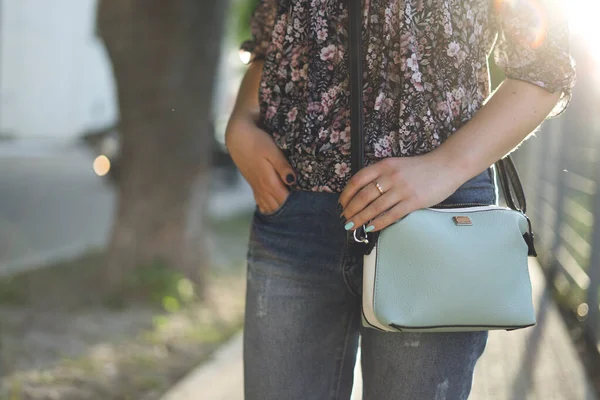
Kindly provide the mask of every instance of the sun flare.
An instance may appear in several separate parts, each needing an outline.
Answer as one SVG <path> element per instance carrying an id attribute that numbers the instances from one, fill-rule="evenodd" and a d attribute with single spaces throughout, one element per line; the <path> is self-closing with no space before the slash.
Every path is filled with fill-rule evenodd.
<path id="1" fill-rule="evenodd" d="M 567 0 L 570 2 L 566 3 L 569 16 L 569 23 L 570 29 L 573 35 L 579 38 L 583 38 L 586 42 L 587 47 L 596 61 L 600 61 L 600 25 L 597 20 L 600 13 L 600 1 L 596 0 Z"/>

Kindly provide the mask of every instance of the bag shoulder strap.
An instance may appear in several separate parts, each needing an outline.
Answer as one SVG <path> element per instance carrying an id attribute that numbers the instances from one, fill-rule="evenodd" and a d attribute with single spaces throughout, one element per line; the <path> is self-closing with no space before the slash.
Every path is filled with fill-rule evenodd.
<path id="1" fill-rule="evenodd" d="M 363 61 L 362 42 L 362 0 L 349 0 L 349 75 L 351 123 L 351 169 L 353 174 L 363 168 L 364 164 L 363 102 L 363 78 L 362 65 Z M 498 174 L 499 180 L 506 203 L 512 209 L 526 213 L 526 201 L 524 191 L 512 158 L 508 155 L 494 164 Z"/>
<path id="2" fill-rule="evenodd" d="M 349 69 L 350 104 L 351 132 L 351 166 L 352 174 L 354 174 L 364 167 L 364 162 L 363 109 L 363 84 L 362 65 L 363 55 L 361 43 L 362 43 L 362 9 L 361 0 L 349 0 L 349 58 L 350 62 Z"/>

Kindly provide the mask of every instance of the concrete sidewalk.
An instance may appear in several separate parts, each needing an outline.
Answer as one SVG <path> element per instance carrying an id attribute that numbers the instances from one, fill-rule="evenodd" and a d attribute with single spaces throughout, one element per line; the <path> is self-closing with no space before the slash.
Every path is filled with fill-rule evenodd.
<path id="1" fill-rule="evenodd" d="M 586 377 L 585 372 L 559 313 L 546 290 L 544 277 L 536 259 L 530 259 L 530 269 L 534 291 L 534 298 L 538 319 L 536 327 L 511 332 L 499 331 L 491 331 L 486 350 L 476 368 L 471 400 L 597 400 Z M 243 400 L 242 362 L 241 357 L 242 345 L 241 336 L 238 336 L 216 353 L 212 361 L 193 371 L 164 396 L 162 400 Z M 355 371 L 355 388 L 352 400 L 359 400 L 362 387 L 359 367 Z"/>

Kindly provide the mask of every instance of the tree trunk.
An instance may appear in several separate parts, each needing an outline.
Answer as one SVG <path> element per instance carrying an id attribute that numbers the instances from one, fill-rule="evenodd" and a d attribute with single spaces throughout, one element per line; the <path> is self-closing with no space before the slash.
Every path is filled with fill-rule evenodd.
<path id="1" fill-rule="evenodd" d="M 109 288 L 118 288 L 127 271 L 158 259 L 179 270 L 198 285 L 202 282 L 202 270 L 206 265 L 205 244 L 188 233 L 198 231 L 197 227 L 191 227 L 189 219 L 190 207 L 204 207 L 190 202 L 194 185 L 208 182 L 207 176 L 210 166 L 210 130 L 211 106 L 214 78 L 219 58 L 223 22 L 227 5 L 227 1 L 170 0 L 101 0 L 98 13 L 99 29 L 112 60 L 117 83 L 121 117 L 119 129 L 122 140 L 122 171 L 118 184 L 118 198 L 117 213 L 109 246 L 106 282 Z M 203 224 L 203 219 L 196 216 L 192 222 Z"/>

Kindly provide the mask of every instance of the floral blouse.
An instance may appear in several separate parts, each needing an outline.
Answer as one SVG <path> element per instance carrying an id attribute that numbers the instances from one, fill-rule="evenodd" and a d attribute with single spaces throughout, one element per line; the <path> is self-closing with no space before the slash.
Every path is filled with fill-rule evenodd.
<path id="1" fill-rule="evenodd" d="M 451 134 L 471 119 L 491 93 L 487 58 L 492 48 L 495 62 L 509 78 L 523 80 L 552 92 L 562 92 L 561 99 L 548 117 L 559 115 L 568 104 L 575 81 L 575 63 L 569 52 L 569 36 L 565 10 L 560 8 L 559 0 L 363 0 L 363 20 L 365 165 L 387 157 L 411 156 L 429 152 L 438 146 Z M 240 48 L 251 53 L 251 59 L 265 59 L 259 92 L 260 124 L 274 139 L 297 173 L 296 189 L 315 191 L 341 192 L 350 176 L 350 134 L 348 68 L 348 0 L 260 0 L 251 18 L 252 39 L 243 43 Z"/>

